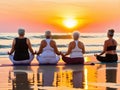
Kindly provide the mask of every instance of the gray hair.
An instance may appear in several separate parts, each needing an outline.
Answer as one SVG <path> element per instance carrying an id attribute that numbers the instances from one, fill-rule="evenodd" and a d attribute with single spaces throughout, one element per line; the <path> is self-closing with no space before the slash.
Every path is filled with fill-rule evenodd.
<path id="1" fill-rule="evenodd" d="M 46 31 L 45 32 L 46 37 L 47 36 L 51 36 L 51 32 L 52 31 L 48 30 Z"/>
<path id="2" fill-rule="evenodd" d="M 73 37 L 78 37 L 79 39 L 80 35 L 79 31 L 74 31 L 73 33 Z"/>
<path id="3" fill-rule="evenodd" d="M 20 35 L 24 35 L 25 33 L 25 29 L 21 28 L 18 29 L 18 34 Z"/>

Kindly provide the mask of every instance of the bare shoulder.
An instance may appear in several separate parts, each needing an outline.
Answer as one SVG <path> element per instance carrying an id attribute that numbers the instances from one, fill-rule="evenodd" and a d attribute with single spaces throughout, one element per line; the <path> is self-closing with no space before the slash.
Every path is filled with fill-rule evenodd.
<path id="1" fill-rule="evenodd" d="M 45 43 L 47 41 L 43 40 L 42 39 L 41 43 Z"/>
<path id="2" fill-rule="evenodd" d="M 51 41 L 51 42 L 55 42 L 52 38 Z"/>
<path id="3" fill-rule="evenodd" d="M 16 40 L 16 38 L 14 38 L 13 41 L 14 43 Z"/>
<path id="4" fill-rule="evenodd" d="M 30 39 L 28 38 L 25 39 L 28 41 L 30 41 Z"/>
<path id="5" fill-rule="evenodd" d="M 109 41 L 110 40 L 105 40 L 104 43 L 108 43 Z"/>
<path id="6" fill-rule="evenodd" d="M 113 39 L 116 44 L 117 44 L 117 41 L 114 39 Z"/>
<path id="7" fill-rule="evenodd" d="M 51 43 L 52 44 L 56 44 L 56 43 L 52 38 Z"/>
<path id="8" fill-rule="evenodd" d="M 55 48 L 56 46 L 56 42 L 53 40 L 52 39 L 50 43 L 51 47 Z"/>
<path id="9" fill-rule="evenodd" d="M 40 44 L 41 48 L 42 47 L 46 46 L 46 41 L 44 40 L 42 40 Z"/>
<path id="10" fill-rule="evenodd" d="M 116 42 L 118 42 L 114 39 L 112 39 Z"/>
<path id="11" fill-rule="evenodd" d="M 84 43 L 80 41 L 78 42 L 80 45 L 84 45 Z"/>
<path id="12" fill-rule="evenodd" d="M 72 41 L 69 43 L 69 47 L 74 48 L 75 47 L 75 43 L 76 42 Z"/>
<path id="13" fill-rule="evenodd" d="M 16 42 L 16 38 L 13 39 L 13 44 L 17 43 Z"/>
<path id="14" fill-rule="evenodd" d="M 74 44 L 76 42 L 72 41 L 71 40 L 70 44 Z"/>

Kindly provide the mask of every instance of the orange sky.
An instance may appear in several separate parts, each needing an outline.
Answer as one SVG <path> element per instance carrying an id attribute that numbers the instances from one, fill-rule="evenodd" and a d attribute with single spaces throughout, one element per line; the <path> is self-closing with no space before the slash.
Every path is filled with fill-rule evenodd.
<path id="1" fill-rule="evenodd" d="M 16 30 L 20 27 L 26 28 L 27 32 L 42 32 L 46 30 L 47 29 L 51 30 L 54 32 L 69 32 L 73 30 L 79 30 L 82 32 L 105 32 L 107 29 L 112 28 L 119 32 L 120 30 L 120 0 L 0 0 L 0 32 L 16 32 Z M 67 18 L 73 18 L 77 19 L 78 23 L 77 27 L 70 30 L 63 25 L 62 21 Z"/>

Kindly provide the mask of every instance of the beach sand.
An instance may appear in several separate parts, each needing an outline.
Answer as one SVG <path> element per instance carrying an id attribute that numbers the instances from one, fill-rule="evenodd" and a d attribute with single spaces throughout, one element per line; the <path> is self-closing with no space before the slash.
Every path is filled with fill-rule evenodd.
<path id="1" fill-rule="evenodd" d="M 120 88 L 119 86 L 120 82 L 119 73 L 120 75 L 120 66 L 119 62 L 118 64 L 113 63 L 111 64 L 105 64 L 87 65 L 66 65 L 64 64 L 60 65 L 58 64 L 63 62 L 61 61 L 57 64 L 59 65 L 48 65 L 36 66 L 38 65 L 32 66 L 8 66 L 0 67 L 0 90 L 40 90 L 38 89 L 47 90 L 66 90 L 64 89 L 71 90 L 86 90 L 84 89 L 91 90 L 110 90 L 106 88 Z M 12 64 L 8 58 L 0 58 L 0 64 L 5 64 L 10 65 Z M 85 57 L 85 61 L 88 62 L 97 62 L 94 56 L 88 56 L 90 57 Z M 38 63 L 36 59 L 34 59 L 32 63 L 33 65 Z"/>
<path id="2" fill-rule="evenodd" d="M 11 66 L 12 62 L 9 60 L 10 59 L 6 57 L 2 58 L 1 56 L 0 61 L 1 66 L 3 64 L 10 64 Z M 85 56 L 85 62 L 98 62 L 94 56 Z M 38 64 L 38 62 L 35 57 L 31 63 L 31 64 L 35 65 L 33 64 Z M 65 64 L 61 58 L 60 61 L 59 60 L 58 65 L 62 63 L 63 64 Z"/>

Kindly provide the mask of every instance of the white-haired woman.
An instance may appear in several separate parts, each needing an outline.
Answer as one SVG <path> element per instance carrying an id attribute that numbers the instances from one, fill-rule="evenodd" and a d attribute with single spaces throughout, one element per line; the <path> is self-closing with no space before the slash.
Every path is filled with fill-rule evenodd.
<path id="1" fill-rule="evenodd" d="M 34 57 L 34 52 L 31 46 L 30 40 L 28 38 L 24 37 L 25 33 L 25 30 L 21 28 L 18 30 L 19 37 L 18 37 L 14 39 L 12 44 L 12 48 L 10 52 L 8 52 L 10 60 L 11 60 L 13 64 L 21 64 L 19 65 L 24 64 L 30 64 Z M 29 52 L 30 50 L 31 54 Z"/>
<path id="2" fill-rule="evenodd" d="M 74 41 L 70 42 L 68 49 L 68 51 L 64 54 L 62 54 L 62 58 L 65 63 L 70 64 L 84 64 L 84 59 L 83 54 L 85 53 L 85 49 L 84 44 L 80 41 L 79 40 L 80 35 L 78 31 L 74 31 L 76 32 L 73 32 L 73 37 Z M 70 57 L 65 57 L 68 55 L 70 55 Z"/>
<path id="3" fill-rule="evenodd" d="M 56 43 L 55 41 L 51 39 L 52 35 L 51 36 L 51 31 L 46 31 L 45 33 L 45 37 L 46 39 L 41 41 L 40 48 L 39 46 L 39 51 L 37 53 L 38 57 L 37 55 L 37 59 L 39 62 L 39 64 L 57 64 L 59 60 L 60 59 L 58 55 L 60 55 L 60 53 L 57 48 Z"/>
<path id="4" fill-rule="evenodd" d="M 114 31 L 115 30 L 112 29 L 108 30 L 107 37 L 108 35 L 108 40 L 105 40 L 103 48 L 103 50 L 99 55 L 95 54 L 96 57 L 98 61 L 103 62 L 116 62 L 118 60 L 118 56 L 116 50 L 117 46 L 117 42 L 114 38 L 113 40 L 114 32 Z M 103 56 L 101 55 L 105 54 L 105 56 Z"/>

